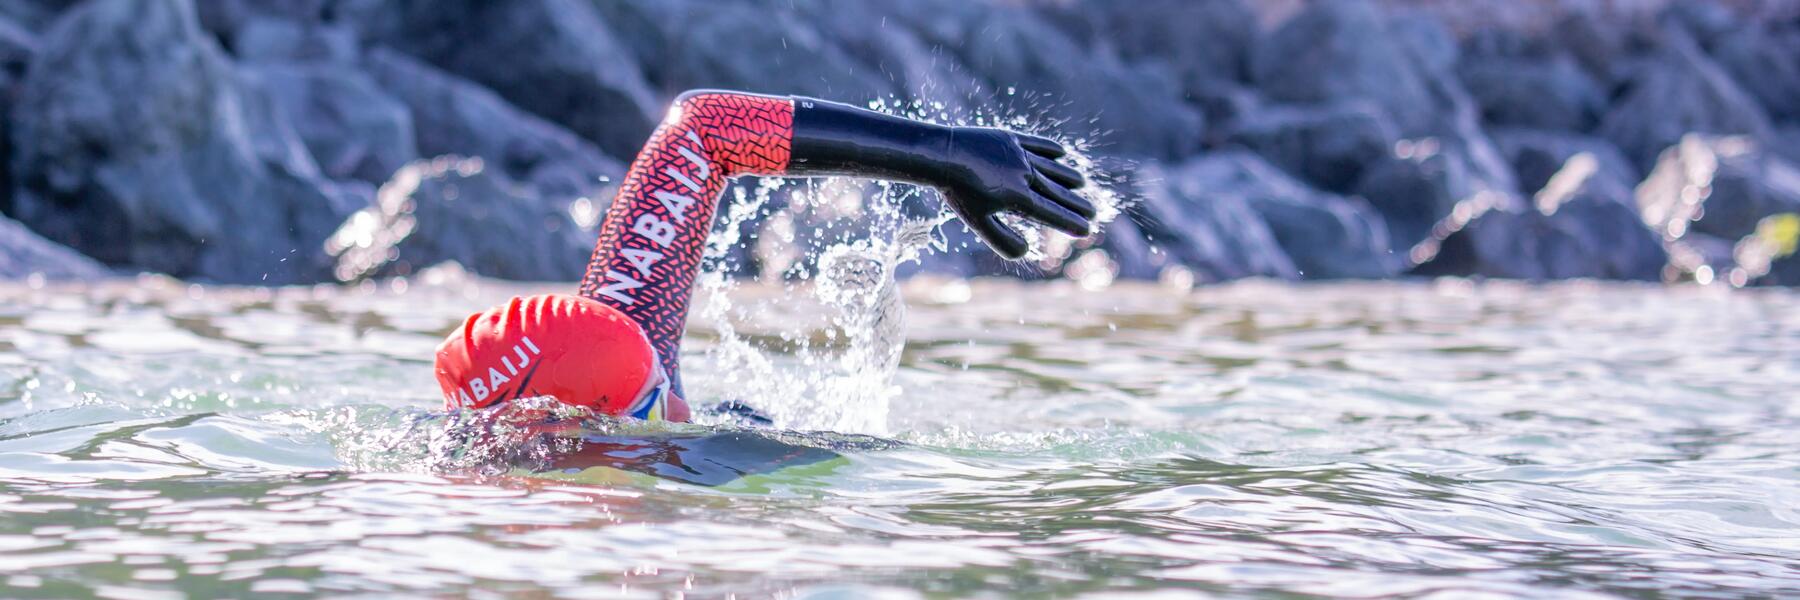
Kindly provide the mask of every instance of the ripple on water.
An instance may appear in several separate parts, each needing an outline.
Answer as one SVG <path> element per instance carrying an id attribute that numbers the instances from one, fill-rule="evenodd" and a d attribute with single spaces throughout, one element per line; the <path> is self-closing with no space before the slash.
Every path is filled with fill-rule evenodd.
<path id="1" fill-rule="evenodd" d="M 1121 593 L 1174 587 L 1225 594 L 1580 596 L 1800 594 L 1800 405 L 1790 393 L 1800 381 L 1800 295 L 1573 283 L 1544 286 L 1467 282 L 1300 285 L 1248 282 L 1182 292 L 1120 284 L 1096 293 L 1072 285 L 912 280 L 904 348 L 887 409 L 815 402 L 806 409 L 847 411 L 823 422 L 866 425 L 894 440 L 772 432 L 747 434 L 764 445 L 840 456 L 706 486 L 678 472 L 600 468 L 534 477 L 516 467 L 545 465 L 560 448 L 493 416 L 452 423 L 439 415 L 428 350 L 469 309 L 545 288 L 479 281 L 358 288 L 235 289 L 145 279 L 79 287 L 0 290 L 0 596 L 101 596 L 436 592 L 532 595 L 788 593 L 858 596 Z M 690 396 L 741 398 L 718 334 L 701 321 L 690 343 Z M 725 426 L 658 428 L 595 422 L 589 435 L 672 437 L 737 431 Z M 779 341 L 793 319 L 734 316 L 736 339 Z M 776 372 L 809 369 L 805 353 L 760 354 Z"/>

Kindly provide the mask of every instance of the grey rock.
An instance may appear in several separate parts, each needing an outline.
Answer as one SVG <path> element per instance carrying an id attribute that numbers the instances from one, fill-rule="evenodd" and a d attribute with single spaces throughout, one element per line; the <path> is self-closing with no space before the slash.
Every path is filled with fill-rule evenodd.
<path id="1" fill-rule="evenodd" d="M 1095 151 L 1110 155 L 1175 159 L 1193 155 L 1201 146 L 1206 124 L 1203 115 L 1183 102 L 1179 77 L 1164 65 L 1128 64 L 1109 53 L 1089 55 L 1082 46 L 1030 7 L 948 0 L 926 0 L 887 7 L 886 23 L 907 26 L 925 42 L 954 51 L 962 66 L 981 77 L 988 92 L 973 100 L 975 104 L 999 107 L 1002 116 L 1020 115 L 1038 123 L 1064 123 L 1056 128 L 1070 137 L 1093 139 Z"/>
<path id="2" fill-rule="evenodd" d="M 1185 99 L 1199 109 L 1209 125 L 1206 138 L 1208 147 L 1215 147 L 1226 142 L 1242 120 L 1260 111 L 1265 104 L 1255 90 L 1243 85 L 1231 83 L 1218 83 L 1198 92 L 1191 92 Z"/>
<path id="3" fill-rule="evenodd" d="M 1363 169 L 1361 178 L 1351 189 L 1368 200 L 1382 214 L 1395 247 L 1404 249 L 1424 240 L 1462 203 L 1474 203 L 1463 211 L 1472 215 L 1475 207 L 1516 208 L 1521 205 L 1512 172 L 1480 127 L 1478 108 L 1451 72 L 1457 53 L 1438 23 L 1425 19 L 1386 20 L 1371 3 L 1360 0 L 1311 3 L 1260 42 L 1252 57 L 1251 76 L 1266 98 L 1290 103 L 1313 104 L 1359 100 L 1380 108 L 1391 119 L 1403 140 L 1394 145 L 1391 155 Z"/>
<path id="4" fill-rule="evenodd" d="M 1401 12 L 1389 15 L 1385 27 L 1385 34 L 1390 36 L 1401 50 L 1411 57 L 1414 63 L 1426 73 L 1441 77 L 1451 75 L 1462 54 L 1456 38 L 1444 24 L 1432 16 L 1419 13 Z"/>
<path id="5" fill-rule="evenodd" d="M 661 115 L 661 106 L 650 90 L 632 53 L 613 36 L 592 5 L 582 0 L 522 0 L 502 2 L 479 0 L 398 0 L 378 4 L 365 26 L 365 39 L 408 53 L 447 71 L 487 87 L 521 108 L 560 124 L 615 156 L 633 156 Z M 755 19 L 738 22 L 742 28 Z"/>
<path id="6" fill-rule="evenodd" d="M 1800 124 L 1786 124 L 1776 126 L 1773 136 L 1768 142 L 1765 149 L 1783 158 L 1792 163 L 1800 164 Z"/>
<path id="7" fill-rule="evenodd" d="M 1698 48 L 1683 31 L 1671 29 L 1664 32 L 1661 49 L 1650 68 L 1640 70 L 1624 95 L 1605 116 L 1598 130 L 1599 134 L 1621 148 L 1641 170 L 1649 171 L 1663 151 L 1689 133 L 1768 135 L 1771 126 L 1762 108 Z"/>
<path id="8" fill-rule="evenodd" d="M 609 29 L 616 42 L 620 44 L 635 58 L 643 75 L 653 90 L 666 88 L 660 82 L 660 67 L 673 59 L 663 54 L 679 49 L 672 48 L 667 36 L 670 31 L 669 23 L 684 21 L 697 17 L 706 6 L 678 0 L 660 2 L 653 0 L 591 0 L 590 4 Z"/>
<path id="9" fill-rule="evenodd" d="M 1083 82 L 1073 76 L 1054 87 L 1060 91 L 1043 99 L 1050 106 L 1040 114 L 1034 106 L 1024 109 L 1030 121 L 1064 131 L 1070 138 L 1091 140 L 1090 151 L 1107 155 L 1178 160 L 1192 156 L 1200 150 L 1208 131 L 1204 113 L 1178 100 L 1182 94 L 1172 76 L 1150 67 L 1130 67 L 1103 62 L 1092 69 L 1099 81 Z M 1091 124 L 1092 129 L 1083 133 L 1077 124 Z"/>
<path id="10" fill-rule="evenodd" d="M 488 169 L 483 159 L 444 156 L 404 166 L 379 192 L 375 204 L 353 215 L 334 233 L 324 247 L 336 260 L 334 275 L 343 282 L 370 277 L 412 274 L 439 263 L 453 260 L 469 271 L 492 277 L 511 280 L 566 281 L 580 278 L 597 237 L 596 222 L 577 222 L 573 213 L 597 214 L 590 202 L 584 210 L 567 199 L 548 198 L 517 184 L 497 170 Z"/>
<path id="11" fill-rule="evenodd" d="M 1385 35 L 1387 24 L 1378 10 L 1366 0 L 1343 0 L 1312 3 L 1257 43 L 1250 60 L 1251 79 L 1268 99 L 1289 103 L 1323 103 L 1347 99 L 1362 99 L 1376 104 L 1394 119 L 1404 135 L 1419 135 L 1436 129 L 1443 107 L 1426 80 L 1433 75 L 1412 55 L 1425 47 L 1399 43 L 1398 39 Z"/>
<path id="12" fill-rule="evenodd" d="M 0 18 L 0 115 L 10 115 L 18 90 L 18 85 L 22 82 L 30 62 L 37 53 L 39 42 L 37 36 L 15 23 Z M 10 168 L 0 169 L 0 214 L 10 214 L 14 211 L 12 198 L 13 188 L 13 176 Z M 10 133 L 11 119 L 0 118 L 0 165 L 9 164 L 12 156 Z"/>
<path id="13" fill-rule="evenodd" d="M 353 64 L 361 52 L 359 34 L 350 26 L 341 24 L 297 21 L 259 16 L 247 19 L 234 34 L 231 50 L 241 60 L 253 62 L 323 62 L 341 64 Z"/>
<path id="14" fill-rule="evenodd" d="M 313 281 L 324 275 L 325 260 L 319 244 L 332 228 L 367 198 L 323 180 L 302 144 L 267 97 L 242 84 L 216 44 L 202 32 L 191 3 L 93 0 L 71 9 L 48 31 L 13 112 L 13 172 L 20 178 L 14 216 L 43 235 L 112 265 L 129 265 L 174 275 L 232 282 L 287 283 Z"/>
<path id="15" fill-rule="evenodd" d="M 1752 282 L 1756 285 L 1765 286 L 1784 286 L 1791 287 L 1800 286 L 1800 254 L 1790 253 L 1772 259 L 1769 270 Z"/>
<path id="16" fill-rule="evenodd" d="M 1251 153 L 1231 151 L 1211 154 L 1169 170 L 1152 169 L 1140 174 L 1141 203 L 1130 211 L 1131 224 L 1140 231 L 1107 232 L 1120 241 L 1109 244 L 1124 276 L 1139 277 L 1162 266 L 1163 256 L 1194 273 L 1199 281 L 1216 281 L 1257 276 L 1287 279 L 1375 278 L 1393 275 L 1403 263 L 1393 254 L 1383 222 L 1366 203 L 1311 189 Z M 1134 238 L 1141 238 L 1157 251 L 1149 259 L 1131 256 Z"/>
<path id="17" fill-rule="evenodd" d="M 896 100 L 919 102 L 919 108 L 939 107 L 915 111 L 935 118 L 937 112 L 950 120 L 971 115 L 971 100 L 983 97 L 985 82 L 961 63 L 956 55 L 942 46 L 930 43 L 906 27 L 867 27 L 868 20 L 881 18 L 865 10 L 846 10 L 846 4 L 839 2 L 816 2 L 800 5 L 801 21 L 814 27 L 852 61 L 854 65 L 830 67 L 822 71 L 828 76 L 840 70 L 865 73 L 887 82 L 842 83 L 835 86 L 849 91 L 856 85 L 868 86 L 870 93 L 895 95 Z M 796 81 L 802 90 L 830 83 L 821 78 L 808 82 Z M 799 60 L 806 60 L 805 56 L 795 56 Z"/>
<path id="18" fill-rule="evenodd" d="M 1718 137 L 1691 135 L 1663 154 L 1656 167 L 1637 189 L 1637 203 L 1644 221 L 1667 240 L 1678 240 L 1697 232 L 1726 240 L 1738 240 L 1755 233 L 1757 225 L 1763 218 L 1782 213 L 1800 212 L 1800 167 L 1766 151 L 1754 139 L 1743 137 Z"/>
<path id="19" fill-rule="evenodd" d="M 1760 28 L 1721 38 L 1713 51 L 1713 56 L 1724 70 L 1768 111 L 1773 119 L 1787 121 L 1800 120 L 1800 32 L 1791 31 L 1773 32 Z"/>
<path id="20" fill-rule="evenodd" d="M 1739 249 L 1743 240 L 1724 238 L 1703 233 L 1689 232 L 1678 240 L 1663 240 L 1669 252 L 1669 263 L 1664 272 L 1664 281 L 1684 281 L 1721 280 L 1730 281 L 1734 272 L 1743 268 L 1739 262 Z M 1743 278 L 1748 279 L 1749 272 L 1745 272 Z"/>
<path id="21" fill-rule="evenodd" d="M 1662 24 L 1682 29 L 1690 37 L 1706 48 L 1712 48 L 1718 43 L 1739 33 L 1745 27 L 1732 8 L 1718 2 L 1678 2 L 1669 2 L 1657 17 Z"/>
<path id="22" fill-rule="evenodd" d="M 1197 281 L 1208 282 L 1259 276 L 1297 280 L 1300 271 L 1279 245 L 1273 232 L 1244 196 L 1219 193 L 1220 184 L 1238 176 L 1230 166 L 1217 161 L 1207 162 L 1198 162 L 1167 170 L 1148 168 L 1139 173 L 1140 203 L 1128 215 L 1155 248 L 1195 274 Z"/>
<path id="23" fill-rule="evenodd" d="M 351 63 L 360 51 L 359 33 L 354 24 L 370 12 L 359 4 L 378 0 L 194 0 L 201 25 L 224 46 L 227 52 L 240 59 L 254 61 L 290 61 Z"/>
<path id="24" fill-rule="evenodd" d="M 1293 18 L 1264 33 L 1254 21 L 1266 7 L 1241 0 L 855 3 L 832 0 L 293 0 L 182 0 L 171 2 L 0 0 L 0 106 L 23 93 L 4 137 L 21 145 L 1 186 L 0 210 L 107 263 L 209 279 L 306 282 L 330 274 L 319 241 L 376 195 L 371 186 L 416 158 L 449 154 L 481 158 L 480 172 L 417 163 L 412 233 L 391 249 L 403 256 L 370 272 L 395 274 L 440 259 L 513 279 L 569 278 L 593 239 L 555 241 L 573 212 L 597 218 L 622 165 L 639 147 L 669 96 L 692 87 L 724 87 L 884 104 L 942 119 L 1018 117 L 1111 154 L 1142 160 L 1142 207 L 1063 257 L 1072 261 L 1104 251 L 1120 277 L 1148 278 L 1179 264 L 1201 278 L 1381 276 L 1428 258 L 1416 271 L 1531 278 L 1576 276 L 1642 279 L 1667 261 L 1672 273 L 1704 266 L 1732 273 L 1747 231 L 1791 208 L 1800 112 L 1800 41 L 1789 22 L 1743 21 L 1707 3 L 1675 3 L 1655 21 L 1611 20 L 1579 0 L 1556 27 L 1526 36 L 1478 31 L 1461 43 L 1430 11 L 1368 0 L 1307 1 Z M 966 275 L 1055 276 L 1069 267 L 1056 257 L 1027 266 L 997 260 L 954 223 L 945 233 L 964 253 L 929 257 L 922 269 Z M 1658 230 L 1648 234 L 1636 205 L 1618 201 L 1670 144 L 1695 131 L 1743 134 L 1756 148 L 1742 153 L 1719 144 L 1678 156 L 1643 188 Z M 792 222 L 803 250 L 858 232 L 860 222 L 828 219 Z M 477 205 L 517 247 L 493 246 L 452 208 Z M 170 31 L 157 12 L 190 12 L 196 1 L 199 33 Z M 1556 187 L 1578 157 L 1597 165 L 1578 185 Z M 1260 153 L 1224 152 L 1194 160 L 1196 151 L 1238 147 Z M 1711 194 L 1691 207 L 1666 200 Z M 67 8 L 71 25 L 46 26 Z"/>
<path id="25" fill-rule="evenodd" d="M 39 43 L 37 35 L 19 24 L 0 18 L 0 80 L 7 88 L 22 80 L 31 60 L 37 52 Z"/>
<path id="26" fill-rule="evenodd" d="M 1443 43 L 1426 46 L 1414 43 L 1401 45 L 1427 76 L 1422 79 L 1424 89 L 1438 109 L 1427 130 L 1417 136 L 1417 140 L 1424 143 L 1434 142 L 1444 151 L 1454 154 L 1467 163 L 1478 191 L 1497 195 L 1493 202 L 1508 206 L 1518 206 L 1518 185 L 1504 158 L 1482 127 L 1479 106 L 1460 84 L 1451 67 L 1457 59 L 1443 56 L 1436 57 L 1420 54 L 1444 46 L 1454 49 L 1454 45 Z M 1440 30 L 1440 35 L 1447 36 L 1442 25 L 1433 20 L 1414 18 L 1402 20 L 1413 24 L 1410 28 Z M 1451 52 L 1455 50 L 1434 50 L 1440 52 Z"/>
<path id="27" fill-rule="evenodd" d="M 1120 218 L 1106 225 L 1097 235 L 1097 247 L 1108 255 L 1117 268 L 1116 277 L 1120 279 L 1145 280 L 1154 280 L 1158 278 L 1169 261 L 1166 254 L 1155 250 L 1155 244 L 1136 222 L 1128 218 Z"/>
<path id="28" fill-rule="evenodd" d="M 1263 156 L 1279 167 L 1325 189 L 1340 192 L 1349 191 L 1371 165 L 1387 157 L 1400 137 L 1397 129 L 1379 107 L 1369 103 L 1354 100 L 1317 107 L 1278 106 L 1255 111 L 1239 119 L 1226 137 L 1227 143 L 1243 146 Z"/>
<path id="29" fill-rule="evenodd" d="M 1174 75 L 1150 65 L 1126 66 L 1104 55 L 1087 57 L 1073 41 L 1036 15 L 1020 7 L 1000 6 L 993 8 L 976 23 L 974 35 L 961 47 L 963 63 L 985 76 L 995 90 L 1019 90 L 1025 104 L 1013 108 L 1043 121 L 1091 124 L 1094 130 L 1085 133 L 1066 125 L 1069 134 L 1097 138 L 1100 152 L 1116 155 L 1170 158 L 1189 156 L 1198 150 L 1205 129 L 1204 116 L 1179 101 L 1183 94 Z"/>
<path id="30" fill-rule="evenodd" d="M 365 68 L 380 86 L 406 106 L 411 115 L 418 152 L 425 156 L 452 154 L 482 158 L 490 170 L 499 170 L 512 180 L 530 185 L 545 196 L 569 198 L 586 196 L 598 201 L 611 200 L 604 190 L 606 181 L 616 182 L 624 170 L 622 165 L 601 153 L 599 149 L 575 135 L 513 106 L 487 89 L 442 72 L 402 54 L 374 48 L 365 60 Z"/>
<path id="31" fill-rule="evenodd" d="M 1562 170 L 1568 160 L 1580 154 L 1588 154 L 1597 161 L 1599 170 L 1598 176 L 1607 177 L 1620 186 L 1632 187 L 1642 178 L 1634 164 L 1614 146 L 1602 139 L 1573 133 L 1519 128 L 1495 128 L 1490 131 L 1491 137 L 1512 167 L 1519 182 L 1519 189 L 1526 192 L 1535 192 L 1543 188 L 1553 175 Z"/>
<path id="32" fill-rule="evenodd" d="M 108 269 L 89 258 L 73 250 L 43 238 L 32 232 L 20 223 L 0 216 L 0 279 L 22 279 L 35 275 L 51 280 L 90 280 L 102 278 L 110 274 Z"/>
<path id="33" fill-rule="evenodd" d="M 32 31 L 42 31 L 63 11 L 75 4 L 79 0 L 0 0 L 0 17 L 18 24 Z"/>
<path id="34" fill-rule="evenodd" d="M 1657 281 L 1668 258 L 1660 239 L 1637 217 L 1628 188 L 1600 170 L 1599 162 L 1590 155 L 1578 155 L 1553 177 L 1551 184 L 1538 194 L 1533 210 L 1491 210 L 1476 216 L 1438 242 L 1433 255 L 1412 272 L 1421 275 L 1481 276 L 1533 280 L 1588 278 Z"/>
<path id="35" fill-rule="evenodd" d="M 1201 185 L 1212 198 L 1230 197 L 1241 198 L 1260 216 L 1281 248 L 1292 261 L 1300 277 L 1308 279 L 1379 278 L 1395 275 L 1401 263 L 1392 250 L 1384 223 L 1371 207 L 1361 199 L 1340 197 L 1313 189 L 1293 179 L 1255 155 L 1242 152 L 1226 152 L 1207 155 L 1184 169 L 1184 176 Z"/>
<path id="36" fill-rule="evenodd" d="M 1090 45 L 1103 43 L 1112 47 L 1127 61 L 1160 63 L 1178 75 L 1183 90 L 1190 96 L 1218 84 L 1245 80 L 1248 55 L 1259 29 L 1255 13 L 1241 0 L 1153 0 L 1125 3 L 1102 0 L 1084 0 L 1075 6 L 1068 17 L 1088 27 L 1081 37 L 1089 38 Z"/>
<path id="37" fill-rule="evenodd" d="M 1546 35 L 1546 43 L 1571 57 L 1604 88 L 1609 89 L 1619 80 L 1616 69 L 1622 55 L 1626 54 L 1629 43 L 1626 31 L 1588 11 L 1571 11 L 1555 23 Z"/>
<path id="38" fill-rule="evenodd" d="M 1647 228 L 1630 202 L 1630 189 L 1604 182 L 1603 176 L 1595 176 L 1594 183 L 1577 187 L 1566 193 L 1539 194 L 1539 206 L 1556 206 L 1548 220 L 1569 238 L 1569 245 L 1561 248 L 1561 253 L 1546 254 L 1546 272 L 1561 278 L 1578 277 L 1641 281 L 1659 281 L 1669 254 L 1653 231 Z"/>
<path id="39" fill-rule="evenodd" d="M 1640 264 L 1657 266 L 1655 270 L 1634 269 L 1623 273 L 1615 271 L 1604 252 L 1612 249 L 1600 246 L 1589 237 L 1594 232 L 1604 232 L 1608 221 L 1621 222 L 1619 215 L 1629 216 L 1629 211 L 1594 211 L 1600 222 L 1591 224 L 1576 218 L 1557 218 L 1534 212 L 1493 211 L 1482 215 L 1442 242 L 1442 248 L 1434 257 L 1410 272 L 1422 276 L 1479 276 L 1539 281 L 1570 278 L 1586 278 L 1655 281 L 1659 275 L 1661 262 L 1645 257 Z M 1659 254 L 1664 252 L 1660 246 L 1648 245 L 1644 252 Z"/>
<path id="40" fill-rule="evenodd" d="M 1449 107 L 1442 130 L 1436 135 L 1421 140 L 1436 140 L 1446 149 L 1461 156 L 1469 165 L 1479 191 L 1485 191 L 1504 196 L 1496 201 L 1506 205 L 1521 206 L 1518 198 L 1520 187 L 1504 155 L 1481 126 L 1473 102 L 1447 79 L 1438 79 L 1438 92 L 1445 95 Z"/>
<path id="41" fill-rule="evenodd" d="M 1606 108 L 1607 97 L 1600 85 L 1570 56 L 1564 53 L 1538 49 L 1509 38 L 1519 34 L 1508 32 L 1483 32 L 1472 39 L 1457 66 L 1457 73 L 1464 86 L 1480 108 L 1483 120 L 1492 125 L 1575 131 L 1587 131 L 1593 128 Z"/>
<path id="42" fill-rule="evenodd" d="M 220 37 L 227 37 L 250 21 L 259 18 L 271 18 L 301 22 L 320 22 L 328 9 L 333 8 L 334 0 L 193 0 L 196 14 L 202 27 Z"/>
<path id="43" fill-rule="evenodd" d="M 960 44 L 978 35 L 985 21 L 993 13 L 993 7 L 988 3 L 957 0 L 918 0 L 903 6 L 891 6 L 879 14 L 887 18 L 887 26 L 902 26 L 914 32 L 927 42 L 954 50 L 960 55 L 965 53 L 965 49 L 957 48 Z M 1068 36 L 1058 31 L 1059 35 Z"/>
<path id="44" fill-rule="evenodd" d="M 354 179 L 374 184 L 384 182 L 399 167 L 418 158 L 411 115 L 407 107 L 389 95 L 364 73 L 331 65 L 277 63 L 242 67 L 240 71 L 274 100 L 298 132 L 313 157 L 327 176 L 336 179 Z"/>
<path id="45" fill-rule="evenodd" d="M 884 73 L 877 67 L 856 62 L 835 40 L 843 34 L 822 32 L 818 25 L 849 27 L 864 35 L 880 17 L 869 5 L 834 3 L 831 11 L 813 11 L 817 17 L 803 16 L 798 9 L 769 3 L 665 2 L 651 2 L 658 35 L 654 43 L 662 45 L 655 51 L 664 60 L 649 66 L 665 95 L 671 96 L 687 89 L 718 87 L 784 95 L 799 94 L 860 105 L 895 93 L 893 73 Z"/>
<path id="46" fill-rule="evenodd" d="M 1468 153 L 1442 139 L 1426 138 L 1399 142 L 1392 156 L 1372 166 L 1355 188 L 1355 194 L 1369 201 L 1383 218 L 1394 246 L 1403 251 L 1442 233 L 1446 221 L 1461 209 L 1462 215 L 1471 215 L 1494 208 L 1507 209 L 1517 208 L 1518 201 L 1508 188 L 1495 188 L 1485 181 L 1480 168 Z M 1419 257 L 1407 254 L 1415 260 Z"/>

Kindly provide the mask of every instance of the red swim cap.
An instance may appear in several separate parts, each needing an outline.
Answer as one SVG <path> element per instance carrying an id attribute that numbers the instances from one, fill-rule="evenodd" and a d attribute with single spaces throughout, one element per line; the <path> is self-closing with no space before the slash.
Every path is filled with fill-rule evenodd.
<path id="1" fill-rule="evenodd" d="M 657 358 L 639 324 L 610 306 L 579 296 L 552 294 L 513 299 L 503 305 L 471 316 L 438 347 L 436 354 L 436 376 L 445 395 L 446 408 L 479 408 L 517 398 L 551 395 L 566 404 L 587 407 L 609 415 L 621 416 L 655 384 Z"/>

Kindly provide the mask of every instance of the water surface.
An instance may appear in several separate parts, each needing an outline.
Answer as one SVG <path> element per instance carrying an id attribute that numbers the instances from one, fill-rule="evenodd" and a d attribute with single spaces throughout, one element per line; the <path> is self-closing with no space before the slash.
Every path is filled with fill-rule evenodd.
<path id="1" fill-rule="evenodd" d="M 511 295 L 562 289 L 450 278 L 444 281 L 274 290 L 204 287 L 151 278 L 79 287 L 0 286 L 0 596 L 203 597 L 257 593 L 516 595 L 553 597 L 779 595 L 1104 595 L 1175 590 L 1229 596 L 1778 596 L 1800 592 L 1800 295 L 1784 292 L 1565 283 L 1542 287 L 1508 283 L 1235 284 L 1194 288 L 914 280 L 906 284 L 905 347 L 889 380 L 882 355 L 822 365 L 812 351 L 845 343 L 827 329 L 796 343 L 808 310 L 752 311 L 727 328 L 702 318 L 688 341 L 690 396 L 757 402 L 780 423 L 758 439 L 835 451 L 842 457 L 706 485 L 603 467 L 564 477 L 529 476 L 447 434 L 428 360 L 434 343 L 465 314 Z M 874 370 L 785 400 L 755 382 L 859 365 Z M 726 424 L 672 429 L 601 423 L 608 434 L 649 436 L 732 431 Z M 721 347 L 743 340 L 764 348 L 753 366 Z M 852 437 L 792 433 L 823 422 Z M 730 293 L 745 298 L 776 293 L 751 286 Z"/>

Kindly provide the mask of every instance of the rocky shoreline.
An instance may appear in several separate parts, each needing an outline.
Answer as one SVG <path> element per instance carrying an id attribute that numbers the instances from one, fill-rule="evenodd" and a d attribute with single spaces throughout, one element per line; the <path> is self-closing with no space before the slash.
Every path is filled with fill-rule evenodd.
<path id="1" fill-rule="evenodd" d="M 403 275 L 448 259 L 491 278 L 575 280 L 622 168 L 676 93 L 701 86 L 801 94 L 855 103 L 917 99 L 955 115 L 994 107 L 1030 113 L 1092 143 L 1136 204 L 1099 237 L 1064 248 L 1026 272 L 981 253 L 936 255 L 914 269 L 948 274 L 1056 277 L 1077 266 L 1122 278 L 1218 281 L 1240 278 L 1321 279 L 1456 275 L 1530 279 L 1589 278 L 1758 285 L 1800 285 L 1800 17 L 1787 1 L 1495 3 L 1502 16 L 1462 18 L 1455 2 L 1407 1 L 1090 0 L 857 2 L 826 0 L 12 0 L 0 4 L 0 97 L 5 105 L 5 184 L 0 186 L 0 277 L 87 278 L 146 270 L 199 281 L 277 285 Z"/>

